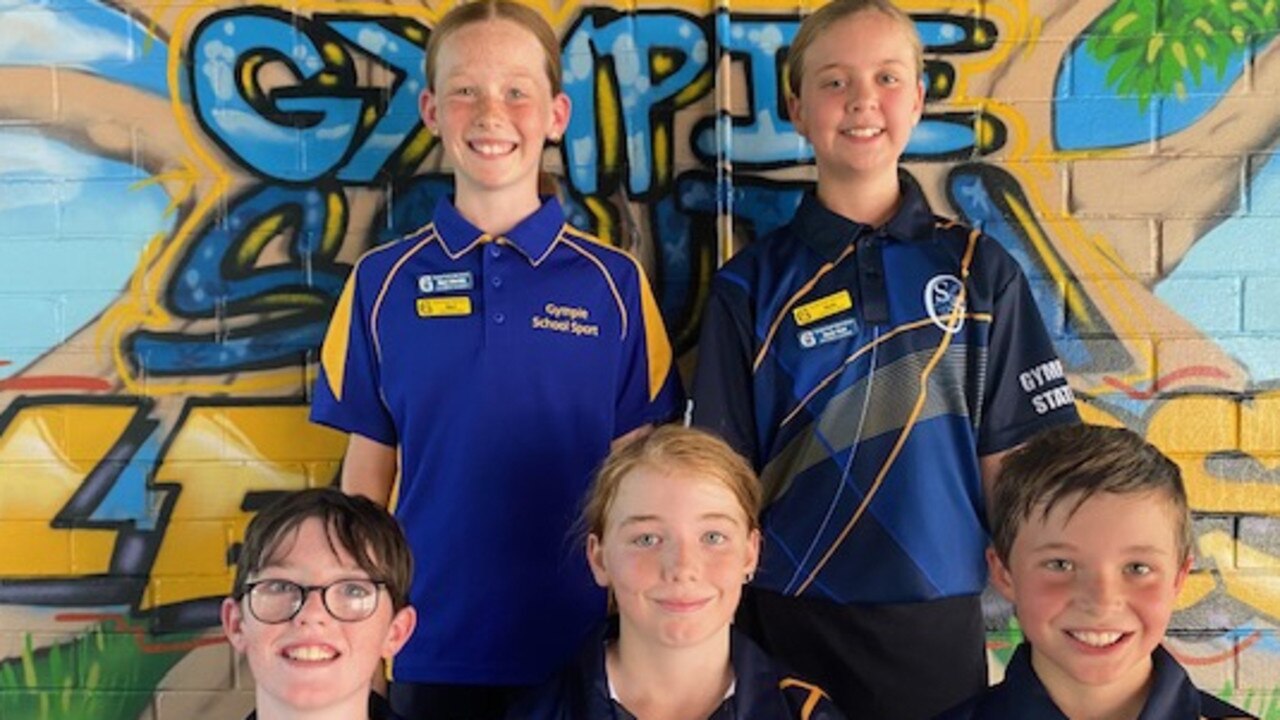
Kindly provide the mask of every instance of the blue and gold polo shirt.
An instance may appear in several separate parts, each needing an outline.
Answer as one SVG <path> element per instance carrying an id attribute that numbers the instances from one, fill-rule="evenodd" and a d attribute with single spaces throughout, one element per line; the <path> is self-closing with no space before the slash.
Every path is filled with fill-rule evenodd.
<path id="1" fill-rule="evenodd" d="M 980 593 L 985 585 L 985 509 L 979 457 L 1015 447 L 1041 429 L 1078 420 L 1070 388 L 1022 272 L 1009 254 L 990 236 L 933 214 L 918 187 L 905 177 L 898 211 L 882 228 L 872 228 L 828 210 L 813 194 L 806 195 L 793 221 L 734 256 L 715 276 L 703 324 L 694 389 L 693 422 L 721 434 L 760 470 L 766 494 L 763 553 L 754 586 L 773 592 L 841 603 L 911 603 Z"/>
<path id="2" fill-rule="evenodd" d="M 551 199 L 504 236 L 490 237 L 473 226 L 446 200 L 438 203 L 431 223 L 409 237 L 371 251 L 357 262 L 337 306 L 323 346 L 311 414 L 312 420 L 398 448 L 401 475 L 395 512 L 406 532 L 416 560 L 410 598 L 418 613 L 418 627 L 393 666 L 396 681 L 512 685 L 540 682 L 564 662 L 606 610 L 605 594 L 592 581 L 579 540 L 571 532 L 593 473 L 616 438 L 640 426 L 669 419 L 679 411 L 681 396 L 666 332 L 644 272 L 632 257 L 566 225 L 559 202 Z"/>

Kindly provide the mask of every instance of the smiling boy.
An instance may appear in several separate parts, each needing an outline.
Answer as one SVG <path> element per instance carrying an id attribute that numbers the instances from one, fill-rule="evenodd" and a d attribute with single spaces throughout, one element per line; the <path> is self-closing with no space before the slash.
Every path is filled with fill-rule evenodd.
<path id="1" fill-rule="evenodd" d="M 1050 429 L 1007 457 L 993 496 L 993 546 L 987 551 L 993 586 L 1012 602 L 1026 640 L 1010 662 L 1003 682 L 943 716 L 949 720 L 1059 720 L 1066 718 L 1177 720 L 1203 718 L 1249 718 L 1248 714 L 1196 689 L 1172 655 L 1161 646 L 1177 597 L 1191 567 L 1191 518 L 1178 466 L 1129 429 L 1082 426 Z"/>
<path id="2" fill-rule="evenodd" d="M 406 603 L 413 563 L 408 546 L 393 516 L 371 501 L 326 487 L 291 493 L 264 509 L 249 524 L 238 560 L 232 595 L 223 602 L 221 616 L 224 632 L 235 650 L 246 657 L 255 682 L 255 718 L 262 720 L 307 719 L 396 720 L 385 701 L 369 690 L 379 661 L 392 658 L 408 639 L 416 622 L 415 610 Z"/>

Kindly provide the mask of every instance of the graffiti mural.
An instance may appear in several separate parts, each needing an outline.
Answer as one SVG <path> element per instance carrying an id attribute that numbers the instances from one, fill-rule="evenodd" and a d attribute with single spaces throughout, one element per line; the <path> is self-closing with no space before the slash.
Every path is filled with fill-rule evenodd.
<path id="1" fill-rule="evenodd" d="M 346 439 L 306 421 L 309 388 L 328 314 L 357 256 L 416 227 L 451 183 L 435 141 L 416 116 L 425 41 L 447 4 L 334 2 L 186 3 L 0 0 L 0 497 L 0 717 L 12 718 L 240 717 L 252 701 L 249 681 L 213 628 L 246 522 L 274 494 L 335 481 Z M 1280 13 L 1274 0 L 1124 0 L 955 2 L 904 0 L 926 45 L 927 113 L 907 148 L 907 167 L 938 210 L 980 226 L 1002 243 L 1026 269 L 1088 421 L 1132 426 L 1175 458 L 1184 470 L 1196 515 L 1197 561 L 1171 628 L 1169 645 L 1201 684 L 1266 718 L 1280 718 L 1280 319 L 1280 256 L 1269 245 L 1280 229 L 1280 109 Z M 710 274 L 732 253 L 787 220 L 813 178 L 812 155 L 787 118 L 781 71 L 800 19 L 794 2 L 672 2 L 540 5 L 560 34 L 573 122 L 544 159 L 575 224 L 635 253 L 649 270 L 677 350 L 691 363 Z M 989 602 L 990 652 L 998 673 L 1017 636 L 1008 607 Z"/>

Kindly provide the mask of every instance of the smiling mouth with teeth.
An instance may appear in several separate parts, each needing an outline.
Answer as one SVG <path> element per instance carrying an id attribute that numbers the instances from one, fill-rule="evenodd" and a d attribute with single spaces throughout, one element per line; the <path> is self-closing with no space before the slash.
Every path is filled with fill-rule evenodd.
<path id="1" fill-rule="evenodd" d="M 474 151 L 482 155 L 489 156 L 496 156 L 506 154 L 512 152 L 515 147 L 515 143 L 505 142 L 472 142 L 468 144 Z"/>
<path id="2" fill-rule="evenodd" d="M 841 132 L 843 134 L 859 138 L 868 138 L 876 136 L 883 132 L 883 128 L 849 128 Z"/>
<path id="3" fill-rule="evenodd" d="M 302 646 L 289 648 L 283 653 L 287 658 L 293 660 L 311 662 L 326 661 L 337 657 L 338 653 L 331 648 L 318 646 Z"/>
<path id="4" fill-rule="evenodd" d="M 1068 631 L 1068 635 L 1080 642 L 1087 645 L 1100 648 L 1114 645 L 1128 634 L 1116 631 L 1099 632 L 1101 631 Z"/>

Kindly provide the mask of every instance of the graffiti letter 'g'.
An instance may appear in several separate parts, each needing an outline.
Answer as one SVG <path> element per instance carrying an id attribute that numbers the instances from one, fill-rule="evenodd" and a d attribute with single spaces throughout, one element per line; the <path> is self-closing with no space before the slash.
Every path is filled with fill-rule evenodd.
<path id="1" fill-rule="evenodd" d="M 188 61 L 188 76 L 195 115 L 205 130 L 229 155 L 260 175 L 284 182 L 308 182 L 333 172 L 348 153 L 365 107 L 374 101 L 374 90 L 358 87 L 353 61 L 338 35 L 321 23 L 270 8 L 257 8 L 216 13 L 203 21 L 193 34 Z"/>

